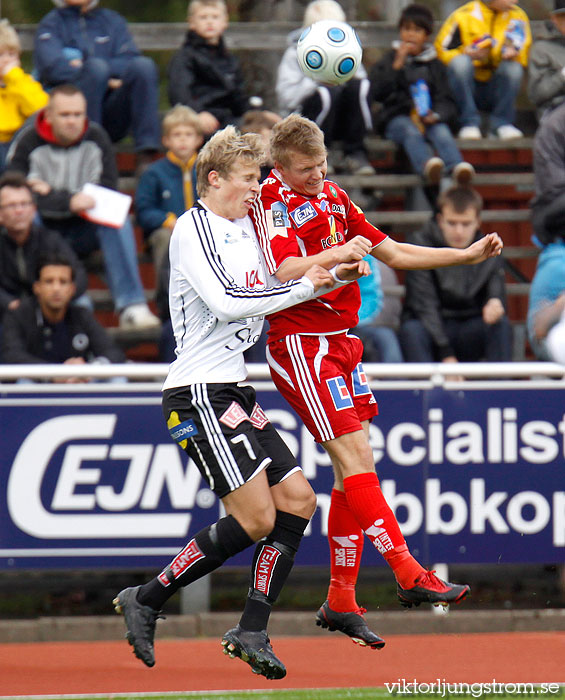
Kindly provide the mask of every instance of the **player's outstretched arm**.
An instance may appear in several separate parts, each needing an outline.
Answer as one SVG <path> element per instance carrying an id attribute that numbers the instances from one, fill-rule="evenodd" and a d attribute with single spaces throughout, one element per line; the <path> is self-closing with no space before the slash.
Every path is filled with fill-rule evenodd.
<path id="1" fill-rule="evenodd" d="M 303 276 L 310 267 L 315 264 L 330 269 L 341 263 L 354 262 L 359 261 L 371 252 L 373 245 L 370 240 L 362 236 L 358 235 L 342 246 L 334 246 L 318 254 L 304 257 L 290 257 L 285 259 L 281 264 L 275 273 L 278 280 L 282 282 L 299 279 Z"/>
<path id="2" fill-rule="evenodd" d="M 444 267 L 467 264 L 477 264 L 491 257 L 495 257 L 501 254 L 503 246 L 502 240 L 497 233 L 490 233 L 466 248 L 462 249 L 448 247 L 438 248 L 396 242 L 390 238 L 386 239 L 371 251 L 373 256 L 395 269 L 433 269 L 439 267 Z"/>

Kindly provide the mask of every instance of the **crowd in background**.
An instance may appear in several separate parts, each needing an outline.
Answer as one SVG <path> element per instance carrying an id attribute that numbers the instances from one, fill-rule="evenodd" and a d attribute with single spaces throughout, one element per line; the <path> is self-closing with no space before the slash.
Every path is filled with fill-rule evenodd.
<path id="1" fill-rule="evenodd" d="M 524 136 L 516 124 L 516 101 L 524 80 L 539 123 L 534 144 L 535 195 L 532 204 L 533 239 L 541 251 L 531 291 L 527 325 L 532 350 L 539 359 L 565 359 L 563 312 L 565 293 L 565 37 L 565 0 L 554 0 L 545 36 L 532 40 L 529 19 L 516 0 L 474 0 L 456 5 L 434 37 L 434 16 L 425 4 L 413 3 L 403 8 L 395 42 L 374 65 L 361 67 L 354 78 L 339 87 L 318 83 L 301 73 L 295 49 L 302 27 L 291 33 L 276 76 L 277 108 L 269 111 L 248 95 L 239 59 L 227 48 L 224 35 L 229 19 L 225 0 L 190 0 L 185 41 L 172 57 L 167 71 L 167 94 L 171 107 L 161 121 L 159 110 L 159 77 L 156 65 L 137 48 L 125 18 L 94 0 L 53 0 L 55 7 L 38 24 L 34 42 L 32 75 L 21 68 L 19 37 L 7 20 L 0 20 L 0 173 L 0 362 L 122 362 L 123 355 L 94 318 L 84 264 L 96 250 L 101 251 L 105 274 L 121 328 L 161 330 L 160 360 L 174 360 L 174 345 L 167 303 L 169 239 L 178 217 L 197 201 L 195 163 L 200 146 L 227 124 L 263 135 L 267 146 L 273 124 L 295 111 L 315 121 L 323 131 L 329 154 L 328 174 L 374 175 L 365 137 L 372 132 L 397 143 L 420 182 L 434 217 L 412 240 L 423 245 L 464 248 L 481 236 L 482 197 L 472 188 L 476 168 L 462 157 L 457 141 L 491 138 L 507 142 Z M 487 260 L 476 267 L 407 272 L 404 304 L 383 295 L 383 287 L 398 282 L 391 270 L 372 261 L 373 276 L 362 280 L 362 307 L 357 332 L 366 344 L 364 360 L 391 362 L 511 360 L 512 339 L 506 304 L 504 269 L 500 259 Z M 136 153 L 136 185 L 132 216 L 115 226 L 91 216 L 97 201 L 88 184 L 117 191 L 119 184 L 114 145 L 130 134 Z M 139 228 L 156 270 L 158 316 L 147 305 L 138 265 L 134 226 Z M 333 0 L 314 0 L 305 7 L 303 27 L 321 19 L 347 20 L 342 6 Z M 264 344 L 259 343 L 248 359 L 263 361 Z"/>

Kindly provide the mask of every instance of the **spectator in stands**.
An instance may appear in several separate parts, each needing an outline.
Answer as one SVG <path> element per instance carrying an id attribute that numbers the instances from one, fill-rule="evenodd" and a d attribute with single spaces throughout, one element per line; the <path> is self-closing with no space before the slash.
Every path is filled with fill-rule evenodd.
<path id="1" fill-rule="evenodd" d="M 28 117 L 47 104 L 48 96 L 40 84 L 22 69 L 20 61 L 21 46 L 17 33 L 7 20 L 3 18 L 0 22 L 0 174 L 3 170 L 6 156 L 11 141 L 15 133 L 23 124 Z"/>
<path id="2" fill-rule="evenodd" d="M 446 64 L 450 83 L 461 116 L 461 127 L 459 137 L 465 139 L 481 139 L 481 118 L 479 110 L 487 111 L 490 116 L 490 134 L 504 140 L 522 137 L 522 132 L 514 126 L 516 98 L 520 89 L 524 70 L 527 66 L 531 35 L 527 14 L 517 4 L 517 0 L 471 0 L 454 11 L 447 19 L 438 33 L 435 43 L 439 58 Z"/>
<path id="3" fill-rule="evenodd" d="M 563 240 L 565 233 L 565 102 L 551 111 L 543 118 L 534 138 L 533 157 L 534 181 L 535 194 L 531 204 L 532 208 L 532 224 L 537 243 L 544 245 Z"/>
<path id="4" fill-rule="evenodd" d="M 463 160 L 450 128 L 456 122 L 457 111 L 449 87 L 444 65 L 439 61 L 435 50 L 429 39 L 433 31 L 433 15 L 427 7 L 417 4 L 410 4 L 404 9 L 399 20 L 399 39 L 393 43 L 393 48 L 370 70 L 371 100 L 381 104 L 376 115 L 376 130 L 387 138 L 402 146 L 415 172 L 422 176 L 425 182 L 432 185 L 438 185 L 445 170 L 458 184 L 468 184 L 474 176 L 474 167 Z"/>
<path id="5" fill-rule="evenodd" d="M 104 126 L 113 142 L 121 140 L 131 130 L 134 138 L 140 170 L 150 161 L 160 144 L 160 130 L 158 108 L 159 77 L 156 65 L 149 57 L 142 56 L 129 31 L 126 19 L 113 10 L 98 7 L 98 0 L 52 0 L 56 7 L 44 17 L 38 25 L 34 45 L 34 61 L 41 82 L 48 89 L 67 82 L 77 85 L 86 97 L 88 118 Z"/>
<path id="6" fill-rule="evenodd" d="M 75 272 L 75 299 L 84 294 L 87 286 L 86 272 L 69 245 L 58 232 L 48 230 L 35 222 L 36 209 L 31 189 L 22 173 L 7 171 L 0 179 L 0 323 L 7 309 L 17 309 L 24 298 L 33 296 L 33 284 L 39 258 L 48 254 L 65 255 L 71 263 Z"/>
<path id="7" fill-rule="evenodd" d="M 10 309 L 5 316 L 2 339 L 1 358 L 4 363 L 27 364 L 60 363 L 72 365 L 80 365 L 91 362 L 103 363 L 124 361 L 123 354 L 114 344 L 106 332 L 94 318 L 90 309 L 69 304 L 76 292 L 74 280 L 74 268 L 71 259 L 59 254 L 53 253 L 39 260 L 33 287 L 33 296 L 23 300 L 17 309 Z M 85 383 L 89 378 L 69 377 L 58 381 L 69 383 Z"/>
<path id="8" fill-rule="evenodd" d="M 169 239 L 178 217 L 191 208 L 197 199 L 195 161 L 203 139 L 198 116 L 192 109 L 183 105 L 177 105 L 165 115 L 162 124 L 163 144 L 167 150 L 166 156 L 150 165 L 140 177 L 135 196 L 135 205 L 137 221 L 143 230 L 145 240 L 151 249 L 155 270 L 160 271 L 163 257 L 168 254 Z"/>
<path id="9" fill-rule="evenodd" d="M 553 108 L 565 101 L 565 0 L 554 0 L 554 10 L 550 13 L 550 21 L 546 23 L 548 31 L 547 36 L 534 41 L 530 52 L 528 74 L 528 95 L 531 101 L 536 107 L 537 116 L 540 120 L 544 112 Z"/>
<path id="10" fill-rule="evenodd" d="M 188 29 L 184 43 L 180 50 L 173 55 L 168 70 L 168 94 L 171 105 L 181 104 L 189 106 L 197 112 L 203 134 L 208 137 L 217 130 L 229 124 L 239 125 L 241 117 L 250 106 L 244 87 L 244 80 L 238 58 L 227 49 L 223 36 L 229 21 L 228 10 L 225 0 L 190 0 L 188 7 Z"/>
<path id="11" fill-rule="evenodd" d="M 500 259 L 489 259 L 473 267 L 461 266 L 406 272 L 406 293 L 400 337 L 401 345 L 405 359 L 410 362 L 428 362 L 439 361 L 450 363 L 461 361 L 509 361 L 511 357 L 511 330 L 505 307 L 506 298 L 504 272 Z M 413 242 L 424 246 L 464 248 L 481 237 L 480 226 L 482 199 L 472 188 L 454 187 L 443 192 L 438 199 L 439 212 L 436 221 L 432 220 L 421 232 L 415 235 Z"/>
<path id="12" fill-rule="evenodd" d="M 535 194 L 532 204 L 532 222 L 536 243 L 542 246 L 533 280 L 530 289 L 527 323 L 528 335 L 533 351 L 539 359 L 553 359 L 562 363 L 565 356 L 563 341 L 564 326 L 560 319 L 565 301 L 565 174 L 565 102 L 545 114 L 536 133 L 533 151 Z"/>
<path id="13" fill-rule="evenodd" d="M 303 19 L 303 27 L 291 32 L 288 37 L 288 46 L 280 63 L 277 74 L 276 90 L 280 113 L 286 116 L 292 112 L 297 112 L 317 123 L 323 132 L 326 146 L 329 150 L 335 141 L 341 141 L 343 148 L 344 161 L 338 166 L 346 171 L 357 174 L 374 174 L 374 170 L 369 162 L 364 141 L 365 134 L 372 129 L 372 122 L 367 98 L 369 85 L 364 67 L 360 66 L 355 76 L 343 85 L 331 86 L 319 83 L 303 74 L 296 56 L 296 47 L 303 28 L 321 20 L 331 20 L 346 21 L 345 13 L 339 3 L 332 0 L 315 0 L 307 5 Z M 334 166 L 330 163 L 329 172 L 334 171 Z"/>
<path id="14" fill-rule="evenodd" d="M 401 308 L 400 300 L 385 295 L 383 288 L 386 277 L 387 284 L 397 284 L 397 279 L 394 270 L 370 255 L 365 258 L 370 266 L 372 272 L 371 276 L 358 280 L 361 296 L 361 306 L 359 310 L 359 323 L 351 332 L 362 340 L 364 349 L 362 358 L 364 362 L 375 362 L 394 363 L 403 362 L 403 357 L 396 331 L 399 327 Z"/>
<path id="15" fill-rule="evenodd" d="M 92 183 L 113 189 L 117 189 L 118 177 L 114 155 L 110 141 L 102 127 L 87 120 L 85 97 L 77 86 L 61 85 L 52 90 L 48 106 L 39 112 L 34 122 L 23 127 L 15 138 L 9 155 L 11 167 L 25 174 L 37 196 L 39 213 L 45 225 L 61 232 L 81 259 L 98 248 L 102 249 L 108 282 L 120 320 L 120 326 L 127 328 L 153 328 L 159 326 L 159 319 L 151 313 L 146 303 L 137 263 L 136 243 L 129 218 L 119 230 L 87 221 L 83 217 L 95 204 L 95 199 L 81 190 L 85 184 Z"/>

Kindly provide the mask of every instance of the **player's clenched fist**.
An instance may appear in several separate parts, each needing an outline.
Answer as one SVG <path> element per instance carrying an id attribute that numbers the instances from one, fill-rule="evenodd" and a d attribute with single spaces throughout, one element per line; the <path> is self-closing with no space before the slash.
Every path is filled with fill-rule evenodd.
<path id="1" fill-rule="evenodd" d="M 488 234 L 471 245 L 466 250 L 467 255 L 468 253 L 467 264 L 475 264 L 483 261 L 491 257 L 495 257 L 501 254 L 503 243 L 498 233 L 493 232 L 493 233 Z"/>
<path id="2" fill-rule="evenodd" d="M 371 252 L 373 245 L 370 240 L 360 235 L 356 236 L 347 243 L 337 249 L 340 257 L 340 262 L 344 262 L 359 261 Z"/>

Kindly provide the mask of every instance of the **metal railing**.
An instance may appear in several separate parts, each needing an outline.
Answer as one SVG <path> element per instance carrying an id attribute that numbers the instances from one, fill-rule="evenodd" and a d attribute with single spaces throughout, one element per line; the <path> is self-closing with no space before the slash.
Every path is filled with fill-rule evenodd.
<path id="1" fill-rule="evenodd" d="M 449 381 L 449 377 L 457 375 L 467 380 L 492 380 L 511 379 L 522 380 L 559 379 L 565 381 L 565 366 L 550 362 L 468 363 L 407 363 L 395 364 L 365 363 L 364 368 L 369 378 L 374 381 L 390 379 L 429 380 L 435 383 Z M 34 365 L 0 365 L 0 382 L 14 382 L 24 379 L 35 381 L 51 380 L 55 383 L 60 380 L 76 377 L 88 379 L 105 380 L 122 377 L 135 382 L 142 381 L 160 382 L 166 377 L 169 365 L 162 363 L 126 363 L 124 364 L 100 364 L 70 365 L 56 364 Z M 259 381 L 270 380 L 268 364 L 247 364 L 249 381 Z M 83 384 L 79 386 L 91 389 L 92 384 Z M 64 384 L 67 389 L 74 385 Z"/>

